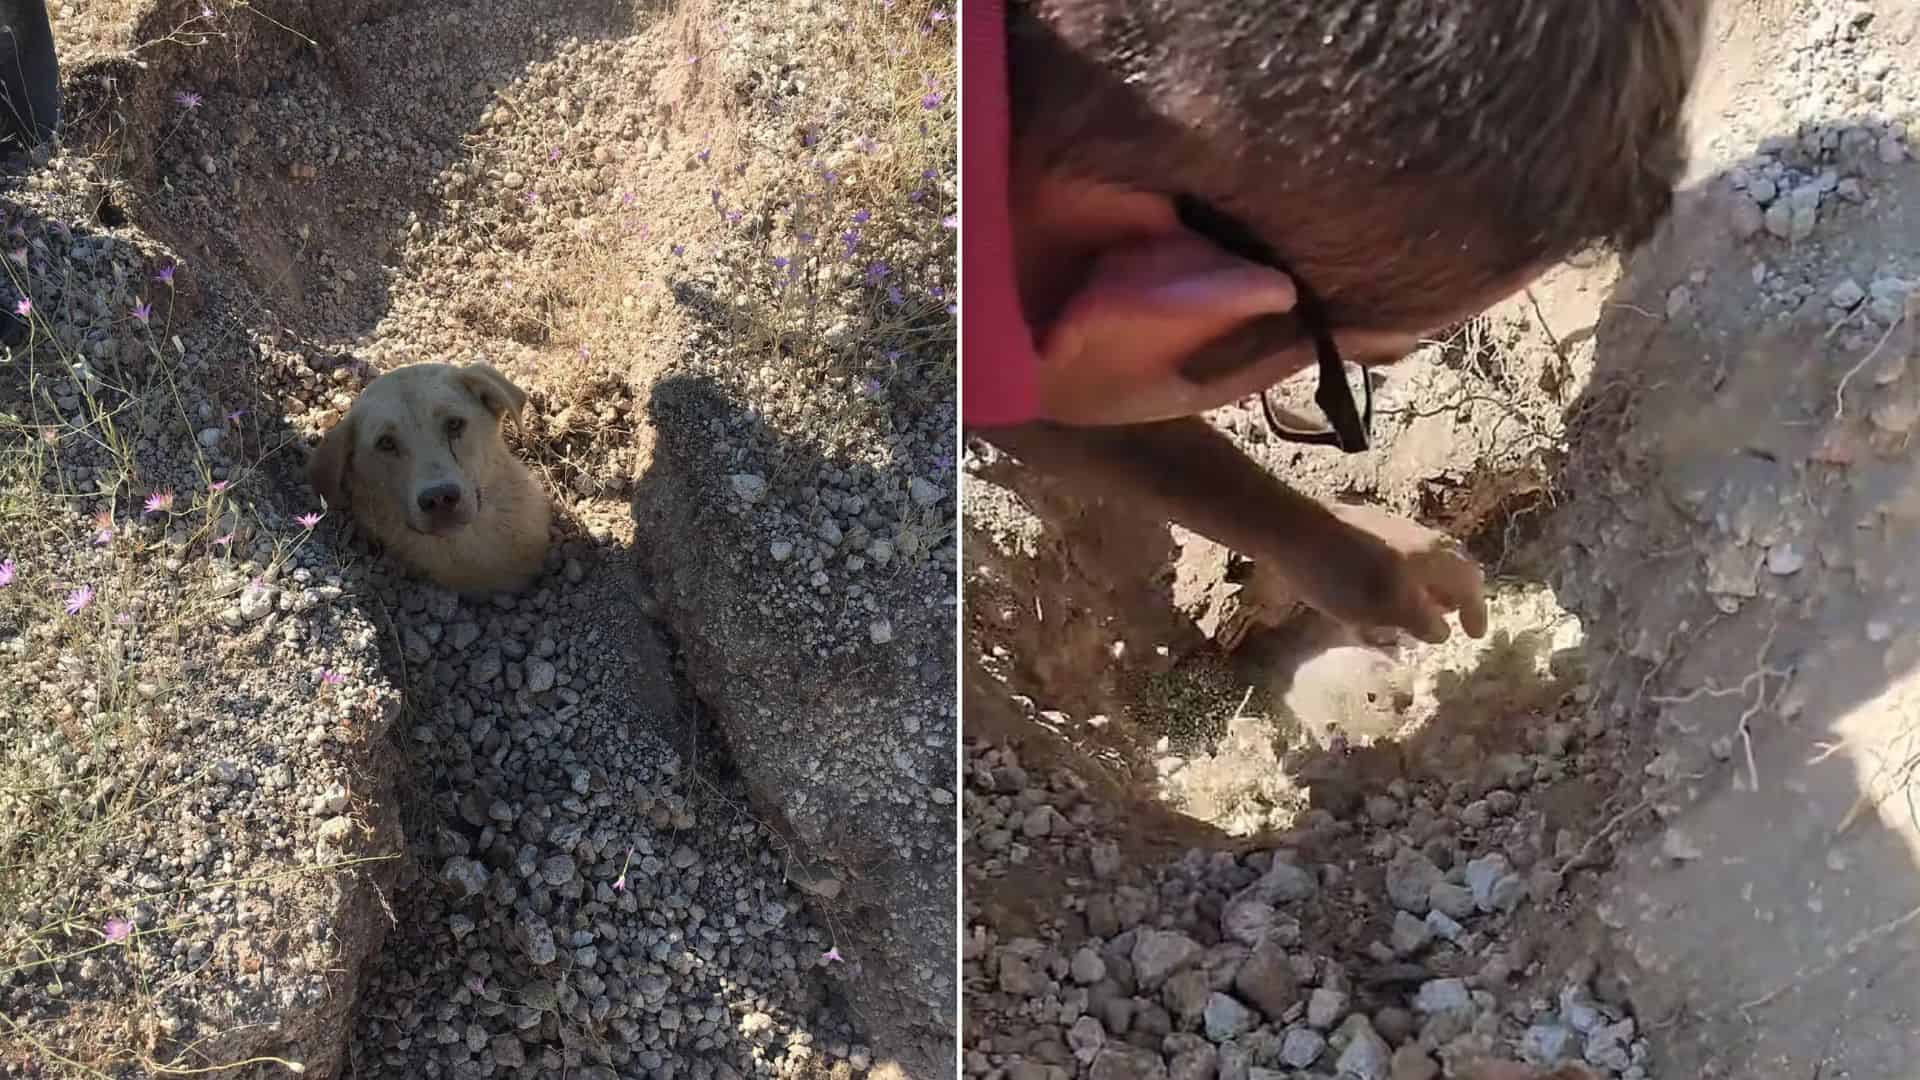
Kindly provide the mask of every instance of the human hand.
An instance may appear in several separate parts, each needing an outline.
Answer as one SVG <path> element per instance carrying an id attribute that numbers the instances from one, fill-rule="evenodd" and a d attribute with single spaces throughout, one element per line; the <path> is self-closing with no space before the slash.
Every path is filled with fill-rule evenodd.
<path id="1" fill-rule="evenodd" d="M 1485 635 L 1487 620 L 1483 575 L 1479 567 L 1447 536 L 1393 514 L 1365 506 L 1333 505 L 1328 508 L 1345 527 L 1335 550 L 1312 571 L 1314 580 L 1303 583 L 1307 602 L 1328 615 L 1357 627 L 1391 627 L 1405 630 L 1429 644 L 1444 642 L 1450 635 L 1446 613 L 1458 611 L 1462 628 L 1473 639 Z"/>

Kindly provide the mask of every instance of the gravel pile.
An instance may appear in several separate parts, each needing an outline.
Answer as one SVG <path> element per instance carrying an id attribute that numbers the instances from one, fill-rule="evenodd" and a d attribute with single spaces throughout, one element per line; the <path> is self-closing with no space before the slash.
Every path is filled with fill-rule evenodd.
<path id="1" fill-rule="evenodd" d="M 1500 754 L 1472 780 L 1387 783 L 1349 816 L 1311 809 L 1299 817 L 1289 846 L 1243 853 L 1194 849 L 1172 863 L 1143 861 L 1131 853 L 1126 808 L 1093 796 L 1084 780 L 1063 768 L 1029 773 L 1012 749 L 970 741 L 965 806 L 968 902 L 964 976 L 969 1005 L 965 1068 L 976 1076 L 1213 1077 L 1331 1076 L 1406 1080 L 1497 1057 L 1540 1064 L 1583 1063 L 1603 1075 L 1645 1078 L 1647 1054 L 1615 981 L 1595 980 L 1592 964 L 1563 976 L 1557 1000 L 1532 1000 L 1524 989 L 1556 978 L 1532 957 L 1524 918 L 1559 901 L 1566 871 L 1592 864 L 1594 854 L 1569 831 L 1548 834 L 1532 792 L 1591 762 L 1582 734 L 1559 729 L 1531 752 Z M 992 921 L 1015 895 L 1046 911 L 1034 933 L 1004 936 Z"/>
<path id="2" fill-rule="evenodd" d="M 394 878 L 393 760 L 383 740 L 401 704 L 378 668 L 377 632 L 300 516 L 315 510 L 257 460 L 278 436 L 251 391 L 222 360 L 248 349 L 234 296 L 138 230 L 101 228 L 93 216 L 100 177 L 88 161 L 62 156 L 8 194 L 11 307 L 32 302 L 0 374 L 0 421 L 9 452 L 0 529 L 0 806 L 0 856 L 9 868 L 1 891 L 0 1070 L 45 1066 L 57 1054 L 113 1070 L 274 1056 L 331 1071 L 358 968 L 377 941 L 381 888 Z"/>

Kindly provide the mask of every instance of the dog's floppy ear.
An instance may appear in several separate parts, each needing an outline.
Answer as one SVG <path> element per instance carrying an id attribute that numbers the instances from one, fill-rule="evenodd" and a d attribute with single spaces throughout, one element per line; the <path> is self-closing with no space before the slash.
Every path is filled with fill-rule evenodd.
<path id="1" fill-rule="evenodd" d="M 310 457 L 308 468 L 309 479 L 312 486 L 330 508 L 347 508 L 350 500 L 349 476 L 352 464 L 356 417 L 350 413 L 328 431 Z"/>
<path id="2" fill-rule="evenodd" d="M 527 394 L 491 365 L 483 363 L 473 363 L 460 368 L 456 374 L 456 380 L 498 419 L 509 415 L 517 424 L 528 398 Z"/>

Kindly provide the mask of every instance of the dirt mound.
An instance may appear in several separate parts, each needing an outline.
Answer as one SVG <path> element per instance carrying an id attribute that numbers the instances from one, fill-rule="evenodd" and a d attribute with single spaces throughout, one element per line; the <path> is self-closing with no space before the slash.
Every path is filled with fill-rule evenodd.
<path id="1" fill-rule="evenodd" d="M 940 552 L 950 541 L 952 479 L 930 456 L 952 423 L 951 23 L 925 4 L 838 11 L 692 3 L 675 8 L 503 4 L 103 11 L 72 29 L 74 145 L 9 192 L 25 253 L 9 264 L 34 313 L 4 372 L 9 457 L 0 552 L 19 568 L 0 588 L 0 637 L 23 680 L 8 680 L 0 849 L 33 871 L 1 906 L 0 1069 L 151 1071 L 288 1059 L 314 1072 L 736 1076 L 944 1070 L 951 1047 L 951 829 L 931 827 L 954 733 L 940 666 L 952 633 Z M 520 596 L 465 600 L 400 576 L 304 487 L 300 451 L 379 372 L 416 360 L 492 361 L 532 394 L 528 423 L 513 438 L 560 502 L 558 541 L 542 579 Z M 806 510 L 787 563 L 732 521 L 747 474 L 765 481 L 764 506 Z M 782 592 L 818 627 L 806 648 L 772 624 L 720 623 Z M 853 784 L 884 765 L 923 786 Z M 764 713 L 739 695 L 781 671 Z M 702 408 L 667 407 L 683 384 L 702 387 Z M 713 458 L 728 421 L 754 437 Z M 96 591 L 71 617 L 58 606 L 82 583 Z M 646 583 L 680 582 L 697 565 L 698 596 Z M 859 663 L 815 667 L 829 644 Z M 888 41 L 879 65 L 852 42 Z"/>

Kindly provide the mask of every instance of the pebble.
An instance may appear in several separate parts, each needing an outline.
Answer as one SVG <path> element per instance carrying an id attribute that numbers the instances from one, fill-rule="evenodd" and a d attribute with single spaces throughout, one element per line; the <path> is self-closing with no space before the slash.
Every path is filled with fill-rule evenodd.
<path id="1" fill-rule="evenodd" d="M 777 562 L 783 562 L 790 558 L 794 551 L 794 544 L 789 540 L 772 540 L 769 549 L 770 556 Z"/>
<path id="2" fill-rule="evenodd" d="M 1185 934 L 1158 930 L 1143 930 L 1137 937 L 1130 957 L 1138 984 L 1145 989 L 1155 989 L 1174 973 L 1194 963 L 1202 952 L 1201 946 Z"/>
<path id="3" fill-rule="evenodd" d="M 767 482 L 763 477 L 750 473 L 734 473 L 727 478 L 736 496 L 749 505 L 757 503 L 766 495 L 768 488 Z"/>
<path id="4" fill-rule="evenodd" d="M 1467 887 L 1443 881 L 1435 881 L 1429 889 L 1429 901 L 1432 909 L 1439 911 L 1456 920 L 1467 918 L 1474 914 L 1477 908 L 1473 891 Z"/>
<path id="5" fill-rule="evenodd" d="M 1422 853 L 1408 849 L 1395 856 L 1386 869 L 1386 887 L 1389 897 L 1397 908 L 1418 915 L 1424 915 L 1431 902 L 1430 897 L 1434 885 L 1442 881 L 1443 875 L 1437 866 Z"/>
<path id="6" fill-rule="evenodd" d="M 909 480 L 909 495 L 916 505 L 923 508 L 930 507 L 939 502 L 944 496 L 944 492 L 936 485 L 919 477 L 914 477 Z"/>
<path id="7" fill-rule="evenodd" d="M 1425 946 L 1431 938 L 1432 932 L 1427 921 L 1406 911 L 1397 911 L 1395 916 L 1391 937 L 1391 945 L 1394 952 L 1402 956 L 1411 955 Z M 1439 913 L 1429 912 L 1429 916 Z"/>
<path id="8" fill-rule="evenodd" d="M 1433 1080 L 1440 1075 L 1440 1067 L 1425 1050 L 1416 1044 L 1411 1043 L 1401 1047 L 1392 1057 L 1390 1080 Z"/>
<path id="9" fill-rule="evenodd" d="M 1097 1018 L 1083 1015 L 1073 1022 L 1067 1033 L 1066 1041 L 1075 1059 L 1084 1064 L 1091 1062 L 1106 1043 L 1106 1032 Z"/>
<path id="10" fill-rule="evenodd" d="M 1850 311 L 1859 305 L 1866 297 L 1866 291 L 1853 279 L 1846 279 L 1832 289 L 1829 294 L 1829 299 L 1833 306 Z"/>
<path id="11" fill-rule="evenodd" d="M 1522 1036 L 1521 1050 L 1527 1060 L 1538 1065 L 1552 1065 L 1563 1059 L 1571 1048 L 1574 1040 L 1574 1032 L 1558 1024 L 1546 1023 L 1531 1025 Z"/>
<path id="12" fill-rule="evenodd" d="M 1280 1062 L 1294 1069 L 1305 1069 L 1311 1066 L 1323 1053 L 1327 1044 L 1326 1038 L 1310 1028 L 1294 1027 L 1288 1029 L 1283 1039 L 1279 1054 Z"/>
<path id="13" fill-rule="evenodd" d="M 1309 998 L 1305 1018 L 1309 1026 L 1324 1030 L 1333 1027 L 1348 1010 L 1349 997 L 1346 993 L 1326 987 L 1314 988 Z"/>
<path id="14" fill-rule="evenodd" d="M 1074 981 L 1082 986 L 1095 984 L 1107 977 L 1107 965 L 1098 952 L 1087 946 L 1083 946 L 1073 955 L 1070 966 L 1070 974 Z"/>
<path id="15" fill-rule="evenodd" d="M 1429 1014 L 1470 1014 L 1474 1008 L 1472 997 L 1464 981 L 1459 978 L 1444 978 L 1427 981 L 1421 984 L 1414 998 L 1413 1007 L 1417 1012 Z"/>
<path id="16" fill-rule="evenodd" d="M 1393 1051 L 1374 1030 L 1365 1015 L 1355 1014 L 1342 1026 L 1341 1035 L 1347 1039 L 1346 1047 L 1336 1061 L 1336 1071 L 1340 1077 L 1356 1080 L 1388 1080 Z"/>
<path id="17" fill-rule="evenodd" d="M 557 682 L 557 670 L 554 664 L 544 659 L 534 658 L 526 663 L 526 689 L 533 693 L 544 693 L 553 689 Z"/>
<path id="18" fill-rule="evenodd" d="M 1218 1043 L 1234 1039 L 1257 1026 L 1260 1019 L 1258 1015 L 1230 995 L 1214 991 L 1208 998 L 1204 1008 L 1203 1018 L 1206 1034 L 1209 1040 Z"/>

